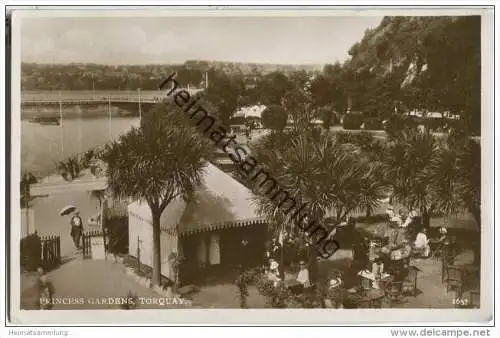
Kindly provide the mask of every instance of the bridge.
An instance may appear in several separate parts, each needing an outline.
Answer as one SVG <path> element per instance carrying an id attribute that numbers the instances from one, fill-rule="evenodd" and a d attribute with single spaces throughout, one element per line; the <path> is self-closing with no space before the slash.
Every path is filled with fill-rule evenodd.
<path id="1" fill-rule="evenodd" d="M 134 103 L 156 103 L 167 97 L 165 90 L 154 90 L 146 91 L 139 90 L 135 91 L 21 91 L 21 105 L 41 105 L 76 104 L 76 105 L 83 104 Z M 186 90 L 192 95 L 204 89 L 188 88 Z"/>

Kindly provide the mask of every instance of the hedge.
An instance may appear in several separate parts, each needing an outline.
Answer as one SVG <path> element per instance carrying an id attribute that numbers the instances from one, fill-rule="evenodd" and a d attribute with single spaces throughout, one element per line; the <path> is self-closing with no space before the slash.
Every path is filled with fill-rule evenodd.
<path id="1" fill-rule="evenodd" d="M 360 129 L 361 126 L 363 122 L 363 116 L 358 114 L 348 114 L 344 116 L 342 125 L 344 129 L 348 130 L 353 129 Z"/>
<path id="2" fill-rule="evenodd" d="M 29 271 L 33 271 L 42 265 L 41 258 L 41 238 L 35 233 L 21 239 L 20 246 L 20 259 L 21 267 Z"/>

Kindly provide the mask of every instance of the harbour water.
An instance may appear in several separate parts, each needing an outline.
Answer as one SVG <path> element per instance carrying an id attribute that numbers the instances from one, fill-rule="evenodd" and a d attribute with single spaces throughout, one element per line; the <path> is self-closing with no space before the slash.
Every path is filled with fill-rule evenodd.
<path id="1" fill-rule="evenodd" d="M 32 172 L 36 176 L 40 177 L 48 175 L 55 172 L 57 162 L 64 159 L 73 154 L 80 153 L 97 146 L 115 139 L 121 134 L 127 131 L 134 126 L 139 126 L 139 117 L 113 117 L 111 121 L 107 118 L 68 118 L 64 119 L 61 125 L 43 125 L 25 120 L 21 121 L 21 167 L 22 171 Z"/>

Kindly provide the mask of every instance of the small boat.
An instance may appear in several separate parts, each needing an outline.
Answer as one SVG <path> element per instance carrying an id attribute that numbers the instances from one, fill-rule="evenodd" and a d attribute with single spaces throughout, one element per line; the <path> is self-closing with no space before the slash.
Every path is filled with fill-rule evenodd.
<path id="1" fill-rule="evenodd" d="M 42 125 L 59 125 L 60 123 L 59 118 L 55 117 L 36 117 L 32 119 L 31 122 L 36 123 L 38 123 Z"/>

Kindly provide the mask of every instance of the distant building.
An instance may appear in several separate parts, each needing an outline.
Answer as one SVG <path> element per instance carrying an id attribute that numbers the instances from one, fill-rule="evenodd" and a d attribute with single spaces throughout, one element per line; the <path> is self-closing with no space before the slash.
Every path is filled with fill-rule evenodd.
<path id="1" fill-rule="evenodd" d="M 236 117 L 252 118 L 257 119 L 261 119 L 262 114 L 266 108 L 266 106 L 264 105 L 256 105 L 252 106 L 249 106 L 240 108 L 234 115 Z"/>

